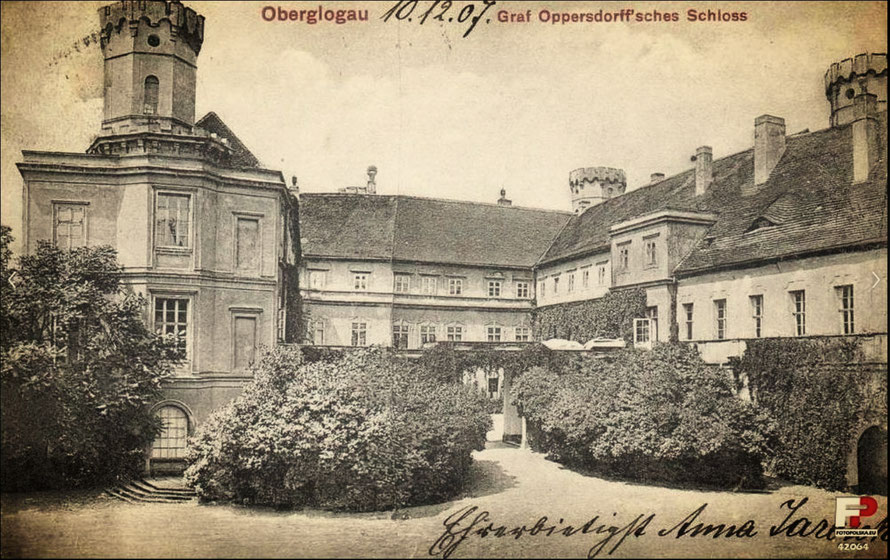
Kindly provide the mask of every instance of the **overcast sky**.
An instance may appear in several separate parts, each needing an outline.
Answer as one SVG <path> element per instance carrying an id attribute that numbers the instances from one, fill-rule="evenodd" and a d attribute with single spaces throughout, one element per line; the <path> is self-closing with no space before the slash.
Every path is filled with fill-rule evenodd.
<path id="1" fill-rule="evenodd" d="M 568 171 L 582 166 L 623 167 L 631 189 L 647 182 L 650 172 L 677 173 L 687 168 L 697 145 L 712 145 L 717 158 L 751 147 L 754 117 L 766 113 L 785 117 L 789 133 L 826 128 L 829 113 L 822 80 L 829 63 L 863 52 L 886 52 L 887 2 L 837 3 L 516 3 L 499 1 L 467 38 L 460 37 L 468 24 L 383 21 L 379 18 L 395 1 L 369 5 L 323 2 L 325 9 L 368 8 L 370 21 L 342 25 L 263 21 L 260 10 L 267 5 L 317 10 L 318 2 L 223 3 L 186 2 L 206 17 L 204 46 L 198 59 L 197 117 L 215 110 L 265 166 L 298 177 L 303 192 L 335 191 L 341 186 L 363 184 L 367 165 L 377 165 L 378 192 L 494 202 L 503 186 L 516 205 L 569 210 Z M 99 29 L 97 9 L 107 2 L 2 3 L 2 222 L 21 228 L 21 178 L 14 165 L 23 149 L 83 152 L 99 129 L 102 113 L 102 57 L 97 44 L 74 50 L 71 44 Z M 538 12 L 621 10 L 679 12 L 679 23 L 539 23 Z M 688 8 L 748 13 L 746 22 L 710 23 L 685 21 Z M 498 23 L 498 10 L 524 12 L 531 7 L 531 23 Z M 455 2 L 454 16 L 467 2 Z"/>

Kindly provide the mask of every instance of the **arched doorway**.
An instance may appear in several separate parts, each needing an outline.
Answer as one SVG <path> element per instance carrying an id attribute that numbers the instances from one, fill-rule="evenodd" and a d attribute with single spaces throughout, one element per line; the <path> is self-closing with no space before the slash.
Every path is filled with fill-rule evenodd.
<path id="1" fill-rule="evenodd" d="M 857 446 L 857 458 L 858 490 L 859 494 L 872 494 L 887 495 L 887 472 L 888 448 L 887 431 L 877 426 L 872 426 L 863 432 L 859 439 Z"/>
<path id="2" fill-rule="evenodd" d="M 157 417 L 161 420 L 163 426 L 161 432 L 155 439 L 152 446 L 151 458 L 163 460 L 180 460 L 185 458 L 187 439 L 189 431 L 189 422 L 187 414 L 180 407 L 168 404 L 160 407 L 156 412 Z"/>

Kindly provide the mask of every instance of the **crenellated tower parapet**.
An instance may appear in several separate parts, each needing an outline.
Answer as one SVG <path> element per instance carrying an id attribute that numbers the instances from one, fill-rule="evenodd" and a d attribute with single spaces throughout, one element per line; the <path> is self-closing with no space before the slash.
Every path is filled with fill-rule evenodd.
<path id="1" fill-rule="evenodd" d="M 204 17 L 177 1 L 159 1 L 145 0 L 117 2 L 99 9 L 101 32 L 101 46 L 104 58 L 104 116 L 102 126 L 102 133 L 130 133 L 142 130 L 157 132 L 189 133 L 195 121 L 195 99 L 197 60 L 204 38 Z"/>
<path id="2" fill-rule="evenodd" d="M 623 194 L 626 189 L 626 178 L 624 170 L 610 167 L 588 167 L 576 169 L 570 172 L 569 180 L 572 197 L 572 206 L 575 213 L 579 214 L 588 208 L 599 204 L 608 199 Z"/>
<path id="3" fill-rule="evenodd" d="M 826 72 L 824 78 L 825 92 L 831 107 L 830 125 L 834 127 L 846 125 L 853 121 L 855 117 L 854 100 L 858 95 L 871 94 L 876 96 L 877 112 L 887 111 L 887 55 L 883 53 L 864 53 L 832 64 Z"/>

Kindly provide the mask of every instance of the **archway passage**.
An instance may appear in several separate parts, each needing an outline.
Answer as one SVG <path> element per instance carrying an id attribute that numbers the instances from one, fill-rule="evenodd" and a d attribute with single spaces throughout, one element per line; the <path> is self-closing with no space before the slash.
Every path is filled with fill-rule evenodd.
<path id="1" fill-rule="evenodd" d="M 178 407 L 170 405 L 162 406 L 156 413 L 164 425 L 161 432 L 154 441 L 152 448 L 152 459 L 181 459 L 185 457 L 188 432 L 188 418 L 185 412 Z"/>
<path id="2" fill-rule="evenodd" d="M 859 494 L 872 494 L 887 495 L 887 486 L 888 438 L 887 431 L 877 426 L 873 426 L 864 431 L 858 441 L 857 448 L 858 490 Z"/>

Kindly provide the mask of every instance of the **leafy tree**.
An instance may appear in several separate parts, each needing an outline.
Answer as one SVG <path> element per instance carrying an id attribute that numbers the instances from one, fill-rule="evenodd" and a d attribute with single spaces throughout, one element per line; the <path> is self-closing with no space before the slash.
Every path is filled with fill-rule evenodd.
<path id="1" fill-rule="evenodd" d="M 19 257 L 17 270 L 11 269 L 10 228 L 4 226 L 0 234 L 2 263 L 2 334 L 0 339 L 2 395 L 2 447 L 0 455 L 4 489 L 55 488 L 96 484 L 133 473 L 141 467 L 145 450 L 159 430 L 159 423 L 149 412 L 148 406 L 161 396 L 161 384 L 176 361 L 182 357 L 175 338 L 150 333 L 142 319 L 145 298 L 125 291 L 115 253 L 111 247 L 87 247 L 63 251 L 47 243 L 40 243 L 35 254 Z"/>

